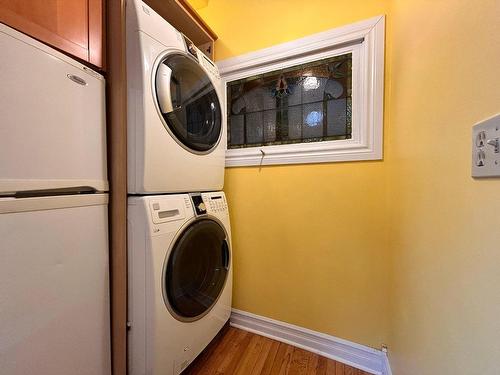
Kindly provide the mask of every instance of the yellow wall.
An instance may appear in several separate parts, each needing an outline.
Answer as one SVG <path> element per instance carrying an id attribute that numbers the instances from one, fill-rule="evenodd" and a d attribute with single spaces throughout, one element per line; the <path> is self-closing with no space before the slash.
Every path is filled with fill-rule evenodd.
<path id="1" fill-rule="evenodd" d="M 391 297 L 395 308 L 391 316 L 392 337 L 389 343 L 394 374 L 444 375 L 500 374 L 500 180 L 476 181 L 470 177 L 470 135 L 471 125 L 500 111 L 500 0 L 395 0 L 393 6 L 393 44 L 391 88 L 391 122 L 386 163 L 390 168 L 388 184 L 390 200 L 394 274 Z"/>
<path id="2" fill-rule="evenodd" d="M 470 176 L 470 133 L 472 124 L 500 111 L 500 0 L 403 0 L 309 1 L 259 0 L 247 1 L 211 0 L 200 12 L 220 36 L 216 49 L 216 59 L 222 59 L 381 14 L 387 14 L 384 161 L 256 168 L 232 168 L 227 170 L 225 187 L 231 207 L 234 244 L 235 278 L 234 303 L 237 308 L 289 322 L 372 346 L 388 341 L 394 375 L 498 374 L 500 362 L 500 184 L 498 180 L 473 180 Z"/>
<path id="3" fill-rule="evenodd" d="M 346 163 L 265 167 L 231 168 L 226 170 L 225 188 L 230 206 L 234 246 L 234 307 L 376 347 L 387 340 L 388 324 L 388 250 L 386 242 L 384 162 Z M 264 0 L 244 1 L 210 0 L 207 7 L 199 9 L 200 14 L 218 34 L 220 38 L 216 45 L 216 60 L 223 59 L 386 13 L 388 1 L 344 0 L 313 1 L 314 6 L 305 6 L 305 1 L 287 0 L 274 1 Z"/>

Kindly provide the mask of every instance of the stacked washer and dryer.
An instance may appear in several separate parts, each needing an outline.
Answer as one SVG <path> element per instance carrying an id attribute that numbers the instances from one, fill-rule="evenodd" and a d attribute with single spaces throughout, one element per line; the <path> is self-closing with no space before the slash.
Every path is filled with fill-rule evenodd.
<path id="1" fill-rule="evenodd" d="M 223 192 L 226 134 L 223 107 L 223 88 L 216 66 L 182 34 L 174 28 L 141 0 L 127 1 L 127 78 L 128 100 L 128 191 L 129 333 L 129 374 L 134 375 L 178 374 L 189 365 L 215 336 L 230 317 L 232 278 L 230 231 L 227 203 Z"/>

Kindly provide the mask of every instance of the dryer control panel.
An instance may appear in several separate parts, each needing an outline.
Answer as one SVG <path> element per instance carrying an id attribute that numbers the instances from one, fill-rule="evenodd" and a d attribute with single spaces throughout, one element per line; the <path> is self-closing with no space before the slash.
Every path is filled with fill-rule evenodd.
<path id="1" fill-rule="evenodd" d="M 201 65 L 213 75 L 218 78 L 220 78 L 219 72 L 214 62 L 213 62 L 200 51 L 198 49 L 198 57 Z"/>
<path id="2" fill-rule="evenodd" d="M 200 62 L 198 63 L 206 69 L 206 70 L 219 79 L 220 77 L 218 69 L 214 62 L 209 59 L 202 51 L 198 49 L 190 39 L 183 35 L 184 40 L 186 47 L 187 52 L 191 54 L 195 58 Z"/>

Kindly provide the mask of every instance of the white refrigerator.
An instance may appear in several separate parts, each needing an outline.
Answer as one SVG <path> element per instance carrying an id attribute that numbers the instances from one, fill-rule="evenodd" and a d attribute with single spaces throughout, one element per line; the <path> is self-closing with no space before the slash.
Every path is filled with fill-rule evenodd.
<path id="1" fill-rule="evenodd" d="M 0 23 L 0 375 L 109 375 L 111 371 L 110 356 L 110 332 L 107 191 L 105 120 L 105 83 L 103 77 L 82 64 Z"/>

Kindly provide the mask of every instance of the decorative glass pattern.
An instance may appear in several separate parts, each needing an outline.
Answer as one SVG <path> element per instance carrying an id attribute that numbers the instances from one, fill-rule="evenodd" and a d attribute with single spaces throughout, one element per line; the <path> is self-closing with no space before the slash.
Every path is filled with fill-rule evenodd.
<path id="1" fill-rule="evenodd" d="M 235 148 L 347 139 L 351 138 L 352 126 L 352 54 L 346 54 L 255 76 L 227 83 L 228 123 L 228 148 Z"/>

